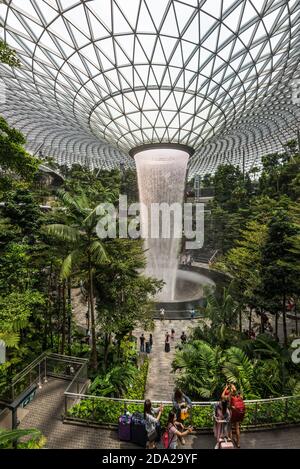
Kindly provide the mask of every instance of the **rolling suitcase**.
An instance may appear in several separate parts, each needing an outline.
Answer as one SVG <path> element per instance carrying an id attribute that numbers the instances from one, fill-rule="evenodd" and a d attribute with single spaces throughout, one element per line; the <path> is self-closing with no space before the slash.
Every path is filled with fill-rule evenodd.
<path id="1" fill-rule="evenodd" d="M 223 437 L 219 443 L 219 449 L 235 449 L 235 447 L 233 441 L 229 438 Z"/>
<path id="2" fill-rule="evenodd" d="M 132 415 L 131 422 L 131 439 L 132 443 L 134 443 L 140 446 L 145 448 L 148 440 L 148 437 L 145 425 L 145 420 L 143 416 L 144 415 L 139 413 L 135 413 Z"/>
<path id="3" fill-rule="evenodd" d="M 131 441 L 131 416 L 126 414 L 119 417 L 118 428 L 118 435 L 120 440 L 123 441 Z"/>

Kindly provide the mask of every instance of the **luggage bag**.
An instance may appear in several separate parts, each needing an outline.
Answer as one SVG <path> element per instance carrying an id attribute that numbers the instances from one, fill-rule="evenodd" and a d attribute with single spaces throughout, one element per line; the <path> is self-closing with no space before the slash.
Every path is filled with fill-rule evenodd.
<path id="1" fill-rule="evenodd" d="M 118 435 L 120 440 L 123 441 L 131 441 L 131 416 L 125 414 L 119 417 L 118 428 Z"/>
<path id="2" fill-rule="evenodd" d="M 145 424 L 145 420 L 142 414 L 138 413 L 134 413 L 132 416 L 131 421 L 131 439 L 132 443 L 134 443 L 140 446 L 145 448 L 148 440 L 148 437 Z"/>

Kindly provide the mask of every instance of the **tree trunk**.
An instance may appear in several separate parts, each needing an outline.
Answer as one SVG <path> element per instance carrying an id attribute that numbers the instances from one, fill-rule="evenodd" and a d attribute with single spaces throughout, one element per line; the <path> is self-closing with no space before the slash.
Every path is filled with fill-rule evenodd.
<path id="1" fill-rule="evenodd" d="M 51 327 L 50 321 L 51 313 L 51 288 L 52 268 L 52 263 L 51 263 L 48 277 L 47 288 L 47 305 L 45 310 L 44 325 L 43 343 L 42 348 L 43 351 L 47 350 L 48 344 L 48 332 Z"/>
<path id="2" fill-rule="evenodd" d="M 64 355 L 65 351 L 66 331 L 66 282 L 64 281 L 63 280 L 62 289 L 62 333 L 61 350 L 61 354 Z"/>
<path id="3" fill-rule="evenodd" d="M 108 356 L 109 348 L 111 337 L 111 335 L 109 334 L 105 334 L 105 338 L 104 353 L 104 366 L 105 370 L 107 369 L 108 361 Z"/>
<path id="4" fill-rule="evenodd" d="M 88 295 L 87 302 L 87 329 L 90 330 L 90 299 Z"/>
<path id="5" fill-rule="evenodd" d="M 264 315 L 264 311 L 261 311 L 260 316 L 261 314 L 261 333 L 263 334 L 265 331 L 264 318 L 263 313 Z"/>
<path id="6" fill-rule="evenodd" d="M 69 277 L 68 282 L 68 339 L 67 337 L 68 345 L 68 354 L 71 355 L 71 333 L 72 315 L 72 307 L 71 288 L 71 280 Z"/>
<path id="7" fill-rule="evenodd" d="M 279 339 L 278 334 L 278 323 L 279 315 L 278 311 L 276 311 L 275 318 L 275 336 L 277 340 Z"/>
<path id="8" fill-rule="evenodd" d="M 97 357 L 96 336 L 95 318 L 94 303 L 93 282 L 93 275 L 91 263 L 91 259 L 89 258 L 88 262 L 89 274 L 89 292 L 90 304 L 91 326 L 92 350 L 91 351 L 91 365 L 94 370 L 97 370 L 98 362 Z"/>
<path id="9" fill-rule="evenodd" d="M 61 322 L 61 306 L 62 302 L 61 297 L 62 295 L 61 286 L 59 282 L 57 283 L 58 299 L 57 318 L 57 353 L 59 353 L 60 347 L 60 340 Z"/>
<path id="10" fill-rule="evenodd" d="M 284 344 L 287 348 L 288 339 L 287 338 L 287 331 L 286 314 L 286 295 L 284 292 L 283 299 L 283 328 L 284 340 Z"/>
<path id="11" fill-rule="evenodd" d="M 250 308 L 249 321 L 249 331 L 248 329 L 249 336 L 250 338 L 252 326 L 252 308 Z"/>

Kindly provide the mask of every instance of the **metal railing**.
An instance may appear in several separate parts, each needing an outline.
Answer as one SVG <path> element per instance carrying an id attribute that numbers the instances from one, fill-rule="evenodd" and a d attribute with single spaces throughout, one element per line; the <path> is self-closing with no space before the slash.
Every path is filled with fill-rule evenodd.
<path id="1" fill-rule="evenodd" d="M 11 379 L 0 393 L 0 401 L 4 403 L 10 403 L 32 386 L 35 384 L 39 387 L 48 380 L 48 377 L 52 377 L 73 381 L 80 372 L 81 381 L 85 378 L 85 382 L 87 382 L 87 360 L 80 358 L 67 356 L 49 352 L 44 352 L 19 373 Z M 83 388 L 77 387 L 78 392 L 82 392 Z"/>
<path id="2" fill-rule="evenodd" d="M 96 396 L 86 394 L 74 393 L 66 391 L 64 396 L 65 400 L 65 412 L 64 419 L 81 422 L 86 424 L 107 425 L 113 426 L 117 424 L 119 416 L 126 410 L 132 413 L 136 411 L 143 412 L 144 401 L 140 400 L 121 399 Z M 300 423 L 300 396 L 295 396 L 281 397 L 268 399 L 250 400 L 245 400 L 246 410 L 246 414 L 242 427 L 247 428 L 272 427 L 280 425 Z M 193 402 L 193 405 L 189 423 L 193 425 L 196 430 L 210 430 L 213 426 L 213 416 L 215 401 L 208 402 Z M 173 407 L 172 401 L 152 401 L 153 407 L 158 406 L 162 403 L 164 406 L 164 410 L 162 418 L 162 424 L 164 424 L 169 412 Z"/>

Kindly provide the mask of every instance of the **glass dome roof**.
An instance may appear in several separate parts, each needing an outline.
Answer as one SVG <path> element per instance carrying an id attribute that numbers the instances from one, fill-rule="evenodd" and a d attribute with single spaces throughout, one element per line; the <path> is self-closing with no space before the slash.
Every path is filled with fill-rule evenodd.
<path id="1" fill-rule="evenodd" d="M 244 154 L 247 168 L 259 164 L 259 157 L 267 152 L 281 149 L 286 140 L 295 137 L 300 115 L 300 106 L 293 98 L 293 80 L 297 80 L 299 66 L 300 0 L 23 0 L 4 0 L 0 6 L 2 36 L 9 45 L 16 49 L 23 67 L 13 70 L 2 64 L 0 72 L 6 87 L 7 102 L 0 104 L 0 110 L 10 123 L 21 129 L 28 137 L 28 149 L 33 152 L 41 149 L 44 155 L 54 156 L 62 163 L 78 162 L 106 168 L 115 167 L 121 162 L 129 165 L 133 164 L 127 153 L 131 148 L 145 144 L 163 142 L 179 143 L 193 147 L 196 151 L 190 162 L 190 173 L 214 171 L 217 165 L 223 162 L 242 164 Z"/>

